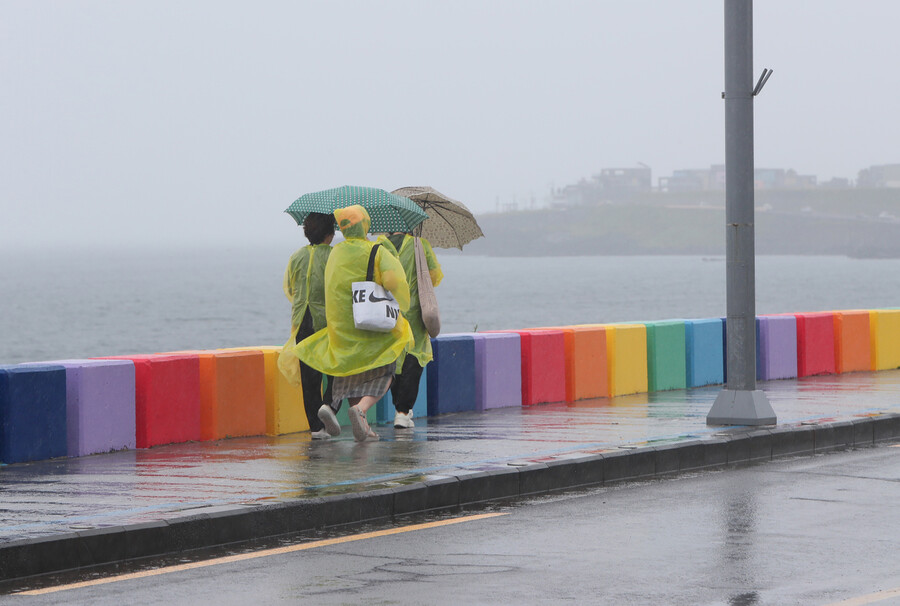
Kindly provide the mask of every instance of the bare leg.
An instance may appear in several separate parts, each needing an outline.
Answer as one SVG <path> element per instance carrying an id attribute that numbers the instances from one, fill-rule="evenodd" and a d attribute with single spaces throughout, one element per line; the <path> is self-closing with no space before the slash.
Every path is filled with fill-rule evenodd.
<path id="1" fill-rule="evenodd" d="M 359 398 L 352 398 L 348 400 L 351 406 L 356 406 L 360 411 L 364 413 L 377 403 L 381 396 L 376 397 L 374 396 L 364 396 Z"/>

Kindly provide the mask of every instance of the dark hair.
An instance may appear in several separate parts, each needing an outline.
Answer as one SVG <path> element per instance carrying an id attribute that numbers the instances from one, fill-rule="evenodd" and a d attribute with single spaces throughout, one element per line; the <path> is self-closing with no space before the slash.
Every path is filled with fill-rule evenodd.
<path id="1" fill-rule="evenodd" d="M 330 235 L 335 234 L 335 220 L 333 215 L 313 212 L 308 214 L 304 221 L 303 225 L 304 233 L 311 244 L 320 244 Z"/>

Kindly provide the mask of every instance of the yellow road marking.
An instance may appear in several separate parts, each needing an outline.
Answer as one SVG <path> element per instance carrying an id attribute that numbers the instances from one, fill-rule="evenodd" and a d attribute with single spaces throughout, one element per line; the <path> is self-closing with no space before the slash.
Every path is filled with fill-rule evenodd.
<path id="1" fill-rule="evenodd" d="M 877 592 L 863 596 L 848 599 L 843 601 L 830 604 L 826 606 L 863 606 L 896 597 L 900 597 L 900 588 L 893 589 L 887 590 Z"/>
<path id="2" fill-rule="evenodd" d="M 296 552 L 310 549 L 422 530 L 507 515 L 509 514 L 501 512 L 474 515 L 396 528 L 316 541 L 295 545 L 258 551 L 257 552 L 228 556 L 162 568 L 114 576 L 100 579 L 20 592 L 14 595 L 40 595 L 105 584 L 149 577 L 212 566 Z"/>

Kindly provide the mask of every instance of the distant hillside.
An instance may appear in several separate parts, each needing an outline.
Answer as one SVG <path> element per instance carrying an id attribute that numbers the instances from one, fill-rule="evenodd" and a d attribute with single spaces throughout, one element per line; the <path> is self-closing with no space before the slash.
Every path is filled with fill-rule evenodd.
<path id="1" fill-rule="evenodd" d="M 725 255 L 725 229 L 724 192 L 703 192 L 691 194 L 647 194 L 621 203 L 481 215 L 477 218 L 486 236 L 466 246 L 466 252 L 497 256 L 566 255 L 635 255 L 666 254 Z M 756 249 L 758 254 L 823 254 L 859 257 L 900 257 L 900 190 L 875 190 L 797 191 L 765 191 L 756 193 Z"/>

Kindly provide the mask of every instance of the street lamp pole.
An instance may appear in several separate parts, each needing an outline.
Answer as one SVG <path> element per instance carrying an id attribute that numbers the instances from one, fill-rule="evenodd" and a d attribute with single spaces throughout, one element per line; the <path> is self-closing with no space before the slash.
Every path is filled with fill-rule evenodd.
<path id="1" fill-rule="evenodd" d="M 754 240 L 754 150 L 753 99 L 765 83 L 766 73 L 754 89 L 753 83 L 752 0 L 724 0 L 725 58 L 726 172 L 726 197 L 727 377 L 726 388 L 720 392 L 707 417 L 708 425 L 764 425 L 776 423 L 776 416 L 764 392 L 756 389 L 755 249 Z"/>

